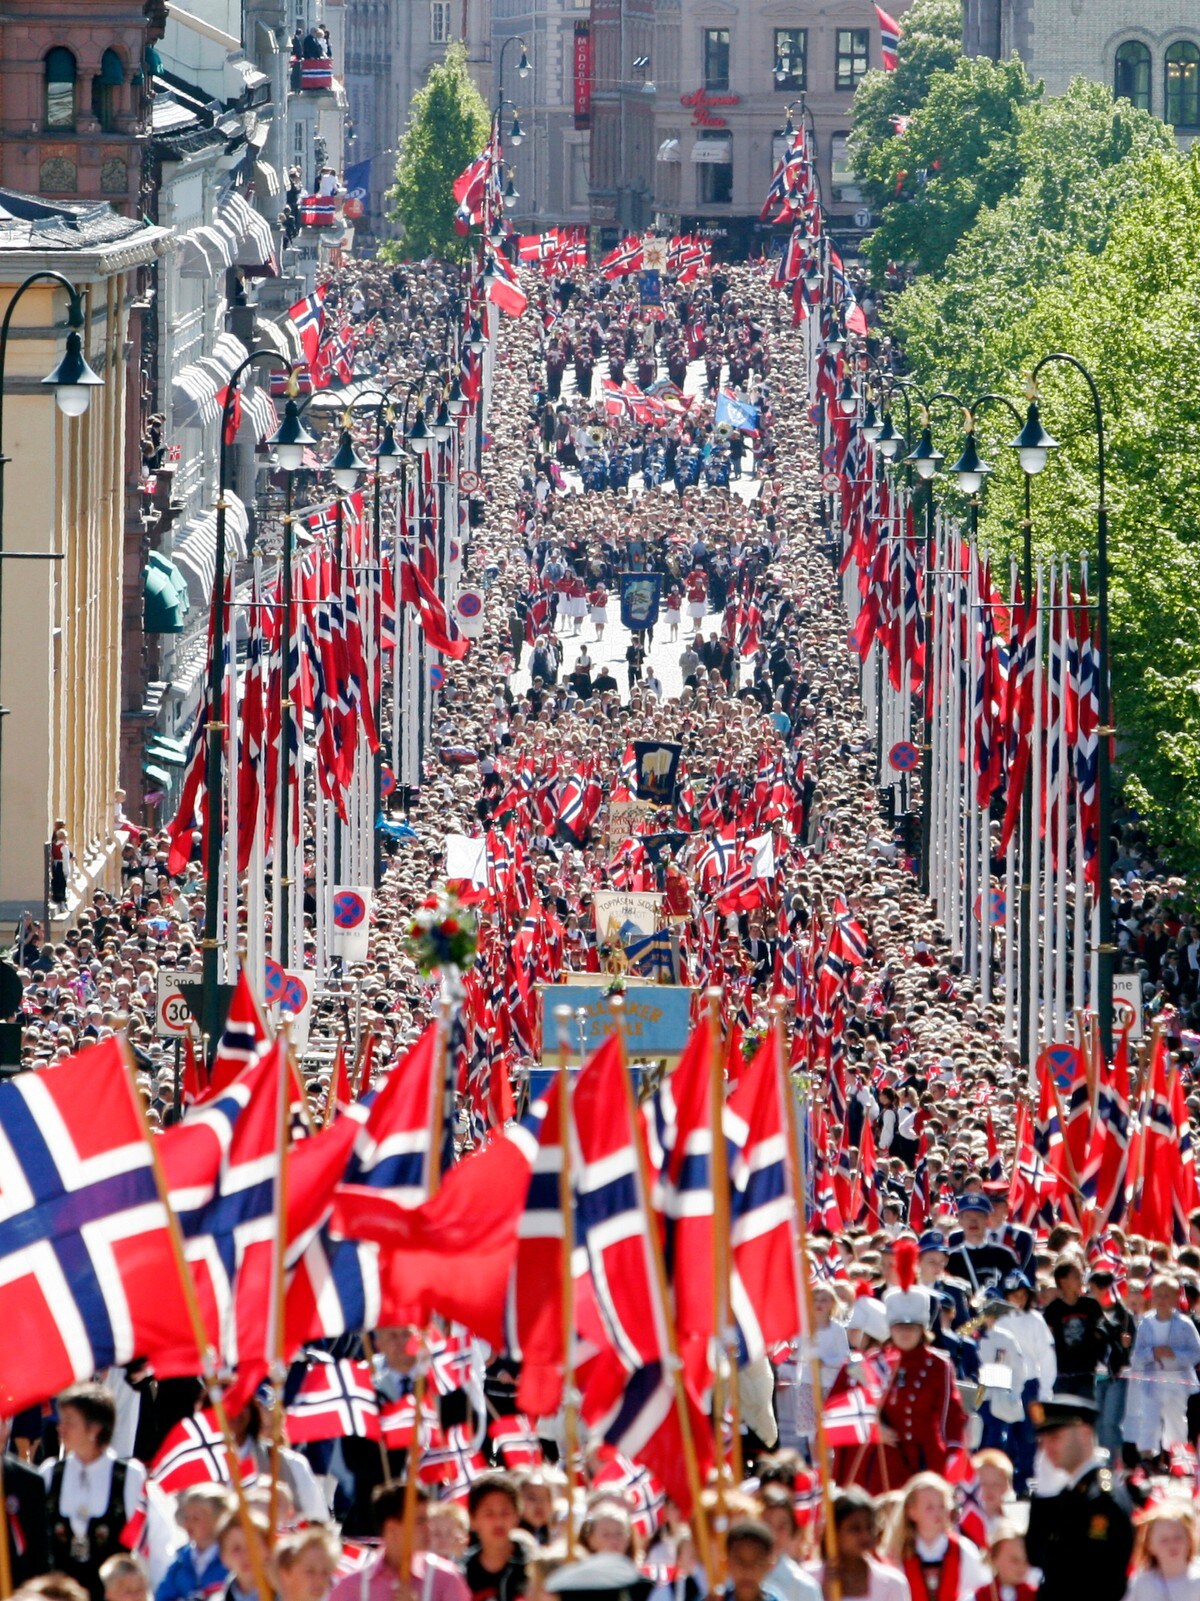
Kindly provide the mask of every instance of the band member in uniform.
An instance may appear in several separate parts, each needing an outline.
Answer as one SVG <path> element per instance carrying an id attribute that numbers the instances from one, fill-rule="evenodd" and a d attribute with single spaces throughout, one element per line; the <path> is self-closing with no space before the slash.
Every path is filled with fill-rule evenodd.
<path id="1" fill-rule="evenodd" d="M 121 1532 L 138 1507 L 146 1472 L 136 1460 L 120 1461 L 110 1446 L 117 1418 L 113 1394 L 103 1385 L 84 1381 L 62 1392 L 58 1400 L 60 1457 L 42 1464 L 40 1470 L 46 1487 L 51 1565 L 80 1583 L 96 1601 L 100 1601 L 104 1591 L 99 1576 L 101 1565 L 111 1556 L 124 1553 Z"/>
<path id="2" fill-rule="evenodd" d="M 1007 1274 L 1016 1270 L 1018 1263 L 1013 1251 L 988 1239 L 992 1207 L 987 1197 L 977 1192 L 966 1192 L 958 1200 L 958 1212 L 963 1238 L 952 1250 L 947 1263 L 947 1273 L 969 1283 L 973 1301 L 980 1297 L 981 1292 L 998 1286 Z"/>
<path id="3" fill-rule="evenodd" d="M 912 1237 L 897 1239 L 892 1260 L 898 1286 L 884 1297 L 884 1310 L 889 1326 L 888 1356 L 894 1370 L 880 1409 L 880 1447 L 865 1452 L 856 1480 L 875 1492 L 899 1489 L 918 1472 L 944 1473 L 952 1449 L 963 1446 L 966 1422 L 950 1360 L 930 1345 L 930 1291 L 916 1284 L 917 1244 Z"/>
<path id="4" fill-rule="evenodd" d="M 1091 1601 L 1121 1601 L 1126 1589 L 1126 1576 L 1133 1545 L 1133 1532 L 1128 1508 L 1116 1494 L 1106 1455 L 1096 1447 L 1097 1405 L 1090 1399 L 1060 1393 L 1044 1403 L 1038 1429 L 1040 1443 L 1050 1464 L 1068 1476 L 1067 1486 L 1054 1496 L 1032 1496 L 1027 1537 L 1028 1559 L 1043 1573 L 1039 1593 L 1043 1601 L 1064 1601 L 1084 1595 Z"/>

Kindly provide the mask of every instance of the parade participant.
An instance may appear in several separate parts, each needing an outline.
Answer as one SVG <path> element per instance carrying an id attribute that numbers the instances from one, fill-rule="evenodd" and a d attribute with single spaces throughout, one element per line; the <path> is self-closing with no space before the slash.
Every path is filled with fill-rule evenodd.
<path id="1" fill-rule="evenodd" d="M 975 1452 L 971 1459 L 978 1485 L 978 1504 L 989 1541 L 1002 1526 L 1007 1526 L 1012 1517 L 1014 1472 L 1012 1461 L 1003 1451 L 993 1449 Z"/>
<path id="2" fill-rule="evenodd" d="M 271 1565 L 278 1601 L 326 1601 L 341 1554 L 341 1546 L 330 1528 L 320 1525 L 314 1525 L 283 1534 L 274 1545 Z"/>
<path id="3" fill-rule="evenodd" d="M 100 1383 L 82 1382 L 61 1393 L 58 1400 L 58 1423 L 61 1457 L 41 1464 L 41 1476 L 46 1487 L 51 1561 L 54 1568 L 79 1582 L 96 1601 L 103 1595 L 99 1572 L 104 1560 L 123 1551 L 122 1530 L 138 1509 L 145 1478 L 144 1467 L 134 1459 L 119 1460 L 110 1447 L 116 1421 L 116 1408 L 111 1392 Z"/>
<path id="4" fill-rule="evenodd" d="M 1151 1281 L 1151 1310 L 1138 1324 L 1130 1365 L 1126 1412 L 1125 1435 L 1144 1457 L 1153 1457 L 1188 1439 L 1187 1398 L 1200 1388 L 1195 1371 L 1200 1363 L 1200 1335 L 1194 1322 L 1178 1310 L 1179 1288 L 1177 1280 L 1161 1274 Z"/>
<path id="5" fill-rule="evenodd" d="M 1197 1559 L 1197 1539 L 1194 1514 L 1190 1506 L 1177 1497 L 1146 1508 L 1137 1518 L 1131 1576 L 1125 1601 L 1200 1601 L 1200 1563 Z"/>
<path id="6" fill-rule="evenodd" d="M 593 1554 L 608 1552 L 634 1558 L 634 1538 L 628 1509 L 619 1501 L 610 1496 L 601 1495 L 593 1500 L 580 1527 L 579 1540 L 584 1549 Z"/>
<path id="7" fill-rule="evenodd" d="M 1006 1446 L 1013 1459 L 1017 1482 L 1023 1491 L 1032 1476 L 1036 1446 L 1035 1422 L 1039 1406 L 1053 1395 L 1057 1374 L 1057 1360 L 1053 1339 L 1045 1319 L 1036 1305 L 1032 1283 L 1022 1270 L 1006 1275 L 1002 1287 L 1005 1298 L 1012 1309 L 1005 1320 L 1005 1329 L 1018 1343 L 1025 1366 L 1025 1382 L 1021 1393 L 1022 1417 L 1013 1421 Z"/>
<path id="8" fill-rule="evenodd" d="M 1095 1442 L 1097 1408 L 1091 1399 L 1059 1393 L 1045 1405 L 1038 1427 L 1039 1442 L 1049 1464 L 1066 1477 L 1066 1484 L 1057 1494 L 1032 1496 L 1026 1545 L 1031 1563 L 1043 1573 L 1038 1595 L 1045 1601 L 1065 1601 L 1080 1594 L 1092 1601 L 1121 1601 L 1126 1587 L 1126 1574 L 1133 1544 L 1133 1531 L 1128 1509 L 1116 1495 L 1112 1473 Z"/>
<path id="9" fill-rule="evenodd" d="M 763 1587 L 773 1568 L 774 1542 L 770 1529 L 758 1519 L 738 1519 L 730 1525 L 726 1538 L 726 1558 L 727 1582 L 713 1592 L 729 1601 L 764 1601 L 768 1592 Z"/>
<path id="10" fill-rule="evenodd" d="M 40 1474 L 8 1450 L 11 1437 L 11 1421 L 0 1417 L 0 1447 L 2 1451 L 3 1489 L 6 1505 L 9 1547 L 13 1581 L 18 1586 L 47 1571 L 49 1564 L 48 1534 L 45 1485 Z"/>
<path id="11" fill-rule="evenodd" d="M 465 1574 L 468 1588 L 475 1601 L 511 1601 L 524 1594 L 526 1582 L 524 1549 L 513 1537 L 519 1521 L 518 1497 L 514 1481 L 504 1473 L 489 1473 L 476 1480 L 468 1491 L 468 1510 L 472 1539 L 465 1561 Z"/>
<path id="12" fill-rule="evenodd" d="M 823 1561 L 812 1565 L 810 1570 L 819 1582 L 825 1601 L 838 1601 L 839 1596 L 851 1601 L 910 1601 L 910 1591 L 903 1572 L 878 1560 L 875 1554 L 877 1535 L 876 1507 L 873 1499 L 860 1488 L 850 1486 L 833 1497 L 833 1514 L 837 1553 L 835 1562 Z"/>
<path id="13" fill-rule="evenodd" d="M 139 1558 L 128 1553 L 110 1557 L 101 1565 L 100 1580 L 103 1587 L 104 1601 L 149 1601 L 150 1592 L 145 1568 Z"/>
<path id="14" fill-rule="evenodd" d="M 791 1555 L 791 1549 L 796 1540 L 798 1528 L 794 1491 L 780 1484 L 762 1485 L 758 1496 L 763 1524 L 770 1530 L 773 1540 L 773 1563 L 764 1582 L 764 1588 L 784 1601 L 819 1601 L 820 1591 L 816 1582 Z"/>
<path id="15" fill-rule="evenodd" d="M 361 1572 L 345 1574 L 334 1586 L 329 1601 L 394 1601 L 406 1569 L 423 1601 L 467 1601 L 470 1593 L 458 1566 L 428 1549 L 428 1519 L 432 1492 L 425 1486 L 418 1484 L 413 1536 L 414 1550 L 406 1553 L 406 1490 L 403 1484 L 393 1483 L 378 1487 L 372 1500 L 380 1543 L 379 1553 Z"/>
<path id="16" fill-rule="evenodd" d="M 1103 1308 L 1097 1300 L 1083 1293 L 1083 1273 L 1078 1261 L 1071 1257 L 1064 1257 L 1056 1263 L 1052 1273 L 1058 1295 L 1044 1306 L 1043 1315 L 1054 1339 L 1057 1367 L 1055 1389 L 1074 1396 L 1093 1397 L 1097 1367 L 1104 1359 L 1107 1339 Z"/>
<path id="17" fill-rule="evenodd" d="M 987 1555 L 992 1579 L 976 1592 L 975 1601 L 1034 1601 L 1038 1591 L 1031 1581 L 1030 1568 L 1023 1535 L 1013 1525 L 999 1525 L 990 1536 Z"/>
<path id="18" fill-rule="evenodd" d="M 954 1494 L 949 1484 L 936 1473 L 922 1472 L 910 1479 L 899 1502 L 885 1542 L 886 1555 L 905 1573 L 912 1601 L 969 1601 L 987 1581 L 987 1573 L 977 1548 L 954 1529 Z"/>
<path id="19" fill-rule="evenodd" d="M 237 1510 L 228 1513 L 216 1530 L 218 1554 L 229 1575 L 222 1593 L 222 1601 L 259 1601 L 255 1555 L 251 1550 L 246 1527 L 248 1521 L 251 1536 L 258 1544 L 257 1560 L 265 1565 L 269 1546 L 270 1530 L 266 1517 L 252 1512 L 244 1522 Z"/>
<path id="20" fill-rule="evenodd" d="M 917 1472 L 944 1473 L 951 1449 L 962 1445 L 966 1423 L 952 1368 L 944 1355 L 929 1346 L 929 1291 L 915 1285 L 916 1242 L 910 1238 L 895 1242 L 894 1265 L 898 1287 L 884 1296 L 883 1308 L 889 1327 L 888 1358 L 893 1370 L 879 1413 L 879 1447 L 859 1452 L 862 1459 L 853 1478 L 869 1488 L 899 1489 Z"/>
<path id="21" fill-rule="evenodd" d="M 176 1555 L 155 1591 L 155 1601 L 192 1601 L 223 1588 L 228 1571 L 221 1559 L 217 1542 L 217 1529 L 230 1507 L 229 1496 L 220 1486 L 201 1484 L 184 1491 L 178 1499 L 176 1519 L 187 1535 L 187 1542 Z"/>
<path id="22" fill-rule="evenodd" d="M 950 1253 L 947 1263 L 947 1273 L 970 1284 L 973 1302 L 985 1290 L 998 1286 L 1005 1276 L 1016 1269 L 1018 1264 L 1014 1253 L 1006 1247 L 990 1241 L 988 1237 L 989 1224 L 992 1208 L 987 1198 L 979 1192 L 967 1192 L 958 1199 L 957 1208 L 963 1239 Z"/>

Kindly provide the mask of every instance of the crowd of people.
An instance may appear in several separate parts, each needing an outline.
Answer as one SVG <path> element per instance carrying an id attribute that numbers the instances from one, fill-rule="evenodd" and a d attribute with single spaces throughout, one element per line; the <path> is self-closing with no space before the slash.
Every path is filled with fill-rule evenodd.
<path id="1" fill-rule="evenodd" d="M 381 1601 L 419 1585 L 437 1601 L 502 1601 L 554 1591 L 572 1549 L 637 1562 L 614 1589 L 695 1601 L 720 1584 L 738 1601 L 870 1596 L 878 1601 L 1023 1601 L 1033 1593 L 1172 1601 L 1200 1594 L 1192 1500 L 1200 1415 L 1200 1216 L 1183 1242 L 1138 1240 L 1113 1227 L 1092 1239 L 1078 1218 L 1030 1231 L 1007 1215 L 1017 1116 L 1032 1086 L 996 1006 L 981 1004 L 879 805 L 856 657 L 846 649 L 834 547 L 818 516 L 820 463 L 808 418 L 801 346 L 764 273 L 741 267 L 681 288 L 661 321 L 643 317 L 634 288 L 578 272 L 501 329 L 486 459 L 488 511 L 467 552 L 468 573 L 487 587 L 487 628 L 463 663 L 447 663 L 424 780 L 384 876 L 362 986 L 379 1085 L 437 1011 L 405 940 L 414 906 L 445 877 L 444 836 L 516 827 L 528 867 L 517 898 L 484 905 L 480 918 L 502 941 L 533 925 L 526 958 L 540 978 L 565 968 L 597 972 L 612 958 L 610 931 L 595 927 L 594 896 L 609 888 L 662 892 L 678 937 L 680 978 L 722 988 L 730 1075 L 781 994 L 803 1033 L 797 971 L 840 916 L 862 933 L 838 1028 L 845 1106 L 818 1077 L 808 1085 L 830 1148 L 878 1156 L 877 1204 L 828 1227 L 819 1195 L 813 1231 L 813 1349 L 775 1351 L 766 1399 L 744 1398 L 741 1480 L 710 1489 L 688 1524 L 628 1466 L 589 1457 L 573 1504 L 561 1468 L 561 1419 L 539 1420 L 540 1462 L 507 1472 L 500 1447 L 459 1501 L 404 1498 L 403 1458 L 359 1439 L 283 1451 L 273 1485 L 268 1416 L 258 1399 L 233 1424 L 253 1471 L 240 1508 L 226 1485 L 181 1492 L 146 1548 L 127 1550 L 148 1463 L 202 1390 L 137 1371 L 108 1374 L 15 1421 L 5 1468 L 12 1570 L 24 1596 L 179 1601 L 216 1593 L 248 1601 L 263 1579 L 285 1601 Z M 125 1026 L 153 1124 L 174 1122 L 180 1085 L 152 1027 L 157 972 L 195 966 L 205 918 L 200 863 L 172 878 L 165 836 L 128 822 L 121 882 L 48 936 L 26 920 L 16 932 L 24 1063 L 43 1068 Z M 1173 1040 L 1190 1090 L 1200 941 L 1182 880 L 1167 876 L 1132 826 L 1117 857 L 1119 942 L 1153 1009 L 1173 1007 Z M 448 347 L 463 310 L 458 269 L 353 263 L 329 289 L 358 327 L 361 370 L 387 383 L 416 376 Z M 512 1362 L 476 1347 L 472 1381 L 441 1396 L 442 1424 L 475 1430 L 514 1412 Z M 612 806 L 630 793 L 629 752 L 639 740 L 680 746 L 677 792 L 627 833 L 613 827 Z M 614 416 L 595 401 L 601 360 L 650 391 L 665 360 L 676 409 L 653 420 Z M 405 1330 L 376 1330 L 366 1355 L 380 1396 L 410 1394 L 415 1364 Z M 596 778 L 601 796 L 580 830 L 529 798 L 577 774 Z M 620 575 L 658 574 L 663 607 L 653 629 L 620 626 Z M 821 1469 L 824 1421 L 858 1396 L 877 1421 Z M 723 387 L 757 409 L 756 437 L 717 433 L 714 400 Z M 519 1094 L 536 1056 L 536 1038 L 514 1038 L 492 1064 Z M 349 984 L 333 983 L 316 1008 L 315 1039 L 348 1022 Z M 678 472 L 680 460 L 736 454 L 744 482 Z M 750 837 L 771 847 L 731 894 L 725 849 L 745 855 Z M 329 1092 L 330 1069 L 309 1065 L 305 1084 L 318 1114 Z M 604 451 L 607 482 L 588 485 L 586 462 Z M 929 1213 L 912 1226 L 918 1165 Z M 464 1093 L 459 1141 L 475 1137 Z"/>

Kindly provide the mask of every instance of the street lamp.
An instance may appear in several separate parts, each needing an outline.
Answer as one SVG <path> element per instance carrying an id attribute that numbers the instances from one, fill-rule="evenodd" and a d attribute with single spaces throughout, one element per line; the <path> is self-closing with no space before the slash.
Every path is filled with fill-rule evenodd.
<path id="1" fill-rule="evenodd" d="M 330 463 L 331 476 L 337 488 L 347 494 L 353 493 L 357 486 L 360 475 L 369 470 L 369 464 L 357 453 L 349 427 L 344 425 L 341 432 L 338 448 Z"/>
<path id="2" fill-rule="evenodd" d="M 1011 443 L 1011 447 L 1017 450 L 1021 467 L 1027 475 L 1038 475 L 1047 465 L 1049 451 L 1058 448 L 1059 442 L 1050 435 L 1041 424 L 1038 405 L 1036 399 L 1030 399 L 1025 422 L 1019 434 Z"/>
<path id="3" fill-rule="evenodd" d="M 405 434 L 405 441 L 411 453 L 416 456 L 421 457 L 433 447 L 434 439 L 426 425 L 423 405 L 418 405 L 413 422 Z"/>
<path id="4" fill-rule="evenodd" d="M 504 100 L 504 66 L 508 50 L 518 44 L 521 52 L 517 67 L 518 74 L 523 80 L 527 77 L 531 69 L 526 42 L 522 36 L 509 36 L 501 46 L 497 68 L 497 96 L 495 110 L 498 119 Z"/>
<path id="5" fill-rule="evenodd" d="M 885 411 L 879 433 L 876 437 L 876 446 L 885 459 L 890 460 L 894 458 L 906 442 L 903 436 L 896 432 L 890 412 Z"/>
<path id="6" fill-rule="evenodd" d="M 975 439 L 973 420 L 968 413 L 967 431 L 959 458 L 946 470 L 956 477 L 960 491 L 971 497 L 976 497 L 982 487 L 985 477 L 992 473 L 992 467 L 979 456 Z"/>
<path id="7" fill-rule="evenodd" d="M 918 443 L 904 460 L 914 467 L 918 476 L 923 480 L 928 480 L 935 476 L 944 458 L 933 444 L 930 425 L 926 422 L 923 426 Z"/>
<path id="8" fill-rule="evenodd" d="M 376 473 L 379 478 L 389 478 L 394 476 L 400 468 L 403 453 L 396 441 L 394 423 L 389 419 L 384 427 L 382 439 L 373 452 Z"/>
<path id="9" fill-rule="evenodd" d="M 841 414 L 846 417 L 853 417 L 858 405 L 858 396 L 854 388 L 852 380 L 848 374 L 843 379 L 838 396 L 838 404 Z"/>
<path id="10" fill-rule="evenodd" d="M 878 419 L 873 401 L 869 398 L 866 403 L 863 420 L 860 426 L 860 430 L 865 440 L 870 444 L 874 444 L 878 441 L 884 424 Z"/>
<path id="11" fill-rule="evenodd" d="M 81 293 L 70 280 L 56 271 L 42 270 L 27 276 L 16 288 L 7 305 L 0 327 L 0 635 L 3 621 L 4 499 L 4 472 L 8 460 L 3 451 L 4 385 L 10 328 L 16 306 L 28 289 L 38 282 L 56 283 L 69 295 L 67 340 L 65 354 L 41 383 L 51 388 L 60 413 L 68 417 L 78 416 L 87 410 L 93 390 L 104 382 L 90 367 L 83 355 L 79 329 L 85 325 Z M 61 552 L 10 552 L 12 560 L 30 554 L 45 560 L 61 559 Z M 0 731 L 3 726 L 3 717 L 11 708 L 0 708 Z"/>
<path id="12" fill-rule="evenodd" d="M 294 399 L 288 399 L 284 414 L 276 433 L 266 442 L 274 452 L 280 470 L 290 475 L 302 468 L 304 451 L 316 445 L 317 441 L 304 425 Z"/>
<path id="13" fill-rule="evenodd" d="M 1113 1048 L 1113 981 L 1115 962 L 1113 935 L 1111 869 L 1112 781 L 1110 742 L 1116 730 L 1111 724 L 1111 669 L 1109 608 L 1108 512 L 1106 497 L 1106 439 L 1103 410 L 1095 378 L 1082 361 L 1066 352 L 1054 351 L 1041 358 L 1031 372 L 1028 390 L 1030 401 L 1026 424 L 1013 447 L 1025 452 L 1026 472 L 1040 472 L 1046 463 L 1046 453 L 1059 443 L 1042 429 L 1037 407 L 1037 379 L 1047 365 L 1062 363 L 1072 368 L 1085 380 L 1091 401 L 1097 456 L 1097 650 L 1099 666 L 1097 749 L 1097 803 L 1098 807 L 1097 882 L 1098 941 L 1097 950 L 1097 994 L 1093 999 L 1100 1026 L 1101 1044 L 1106 1057 L 1111 1060 Z"/>

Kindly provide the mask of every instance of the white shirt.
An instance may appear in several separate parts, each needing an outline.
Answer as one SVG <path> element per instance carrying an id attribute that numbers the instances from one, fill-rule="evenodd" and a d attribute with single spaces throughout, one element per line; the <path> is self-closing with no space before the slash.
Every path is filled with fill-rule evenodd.
<path id="1" fill-rule="evenodd" d="M 781 1555 L 764 1582 L 764 1589 L 777 1595 L 781 1601 L 820 1601 L 821 1591 L 815 1579 L 806 1573 L 786 1552 Z"/>
<path id="2" fill-rule="evenodd" d="M 59 1512 L 68 1517 L 74 1534 L 80 1538 L 86 1533 L 89 1520 L 102 1516 L 108 1507 L 113 1466 L 118 1459 L 115 1452 L 110 1449 L 95 1461 L 85 1465 L 72 1453 L 65 1458 L 59 1505 Z M 143 1465 L 134 1458 L 126 1462 L 124 1498 L 126 1520 L 132 1518 L 139 1505 L 146 1475 Z M 52 1459 L 40 1464 L 40 1471 L 47 1488 L 51 1487 L 57 1460 Z"/>
<path id="3" fill-rule="evenodd" d="M 1184 1575 L 1168 1579 L 1158 1570 L 1142 1570 L 1133 1575 L 1126 1593 L 1126 1601 L 1200 1601 L 1200 1562 L 1193 1561 Z"/>

